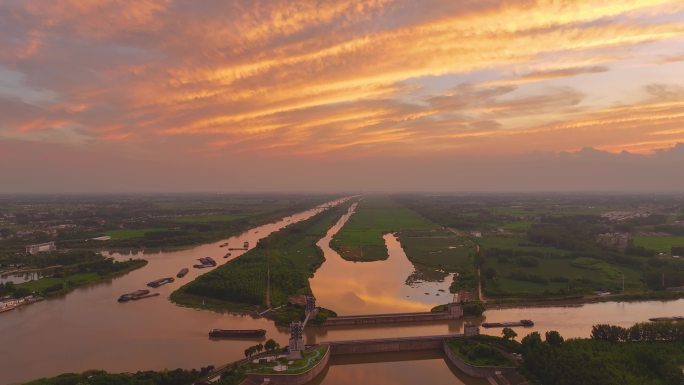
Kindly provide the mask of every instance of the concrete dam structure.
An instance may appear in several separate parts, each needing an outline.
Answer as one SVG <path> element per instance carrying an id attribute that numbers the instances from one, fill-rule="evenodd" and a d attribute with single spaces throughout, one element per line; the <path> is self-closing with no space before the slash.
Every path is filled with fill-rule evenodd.
<path id="1" fill-rule="evenodd" d="M 453 334 L 451 335 L 419 336 L 413 337 L 404 337 L 377 339 L 354 340 L 340 341 L 332 341 L 323 343 L 330 346 L 330 351 L 331 355 L 355 354 L 393 352 L 400 352 L 424 350 L 441 350 L 445 339 L 456 337 L 463 337 L 463 334 Z"/>
<path id="2" fill-rule="evenodd" d="M 449 304 L 448 311 L 442 312 L 427 312 L 405 313 L 386 314 L 364 315 L 350 316 L 330 317 L 325 321 L 324 326 L 339 326 L 362 325 L 367 325 L 391 323 L 435 321 L 460 319 L 463 315 L 463 311 L 460 303 L 453 302 Z"/>

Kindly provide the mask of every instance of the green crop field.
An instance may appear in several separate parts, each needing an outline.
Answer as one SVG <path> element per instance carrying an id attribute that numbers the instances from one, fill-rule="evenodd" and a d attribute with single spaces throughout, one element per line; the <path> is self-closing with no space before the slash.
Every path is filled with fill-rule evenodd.
<path id="1" fill-rule="evenodd" d="M 634 238 L 634 244 L 637 246 L 642 246 L 642 247 L 660 252 L 670 253 L 673 246 L 677 246 L 684 247 L 684 236 L 666 236 L 662 237 L 646 236 L 639 236 Z"/>
<path id="2" fill-rule="evenodd" d="M 521 236 L 486 236 L 479 238 L 475 238 L 475 240 L 483 250 L 492 249 L 503 249 L 519 251 L 534 252 L 540 252 L 552 255 L 563 255 L 568 253 L 566 251 L 530 242 Z"/>
<path id="3" fill-rule="evenodd" d="M 452 233 L 447 231 L 415 232 L 405 231 L 400 233 L 400 240 L 401 244 L 408 256 L 413 262 L 450 271 L 461 271 L 472 270 L 474 262 L 474 243 L 467 238 L 459 237 Z"/>
<path id="4" fill-rule="evenodd" d="M 625 278 L 625 292 L 631 292 L 640 291 L 645 289 L 640 272 L 633 268 L 615 265 L 605 261 L 592 258 L 582 257 L 573 258 L 552 254 L 541 257 L 525 256 L 486 258 L 483 267 L 483 276 L 487 295 L 495 297 L 582 294 L 589 294 L 597 290 L 607 290 L 616 292 L 621 290 L 623 274 Z"/>
<path id="5" fill-rule="evenodd" d="M 388 259 L 388 252 L 383 238 L 384 234 L 409 230 L 439 230 L 438 226 L 411 210 L 406 208 L 389 198 L 382 196 L 370 196 L 361 200 L 357 207 L 355 212 L 340 231 L 336 234 L 330 245 L 339 252 L 344 259 L 355 261 L 371 261 Z"/>

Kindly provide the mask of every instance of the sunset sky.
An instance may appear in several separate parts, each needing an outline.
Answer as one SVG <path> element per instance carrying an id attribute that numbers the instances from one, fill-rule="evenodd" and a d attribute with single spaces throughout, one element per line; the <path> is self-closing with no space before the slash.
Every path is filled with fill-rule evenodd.
<path id="1" fill-rule="evenodd" d="M 0 0 L 0 192 L 155 191 L 263 191 L 400 190 L 451 191 L 684 190 L 684 2 L 680 0 L 548 1 L 424 1 L 402 0 L 341 1 L 173 1 L 61 0 L 39 1 Z"/>

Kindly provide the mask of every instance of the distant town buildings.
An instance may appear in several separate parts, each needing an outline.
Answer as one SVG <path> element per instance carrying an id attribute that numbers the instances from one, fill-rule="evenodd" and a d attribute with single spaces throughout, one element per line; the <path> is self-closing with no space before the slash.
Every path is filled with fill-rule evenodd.
<path id="1" fill-rule="evenodd" d="M 36 254 L 42 252 L 49 252 L 57 250 L 57 249 L 56 245 L 54 241 L 51 241 L 51 242 L 29 245 L 26 246 L 26 253 L 31 254 Z"/>
<path id="2" fill-rule="evenodd" d="M 641 210 L 635 211 L 614 211 L 601 214 L 602 218 L 617 222 L 621 222 L 637 218 L 645 218 L 651 215 L 651 211 Z"/>

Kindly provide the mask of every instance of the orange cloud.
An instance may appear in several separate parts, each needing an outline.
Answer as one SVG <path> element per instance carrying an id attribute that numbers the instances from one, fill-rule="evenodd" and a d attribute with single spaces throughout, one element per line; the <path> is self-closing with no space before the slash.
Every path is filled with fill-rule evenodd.
<path id="1" fill-rule="evenodd" d="M 523 1 L 472 4 L 376 0 L 362 1 L 341 0 L 319 3 L 272 1 L 182 3 L 174 1 L 89 1 L 63 0 L 0 6 L 0 24 L 0 31 L 12 38 L 0 39 L 0 47 L 13 54 L 11 60 L 0 55 L 0 64 L 26 71 L 25 89 L 46 88 L 59 96 L 27 112 L 30 116 L 0 126 L 0 130 L 26 133 L 53 121 L 52 130 L 74 130 L 95 140 L 143 145 L 150 141 L 187 140 L 193 150 L 235 148 L 305 156 L 358 151 L 426 153 L 433 150 L 508 152 L 575 149 L 590 145 L 612 150 L 635 148 L 645 152 L 680 140 L 681 94 L 677 87 L 662 87 L 651 71 L 641 71 L 653 84 L 647 91 L 653 99 L 621 101 L 622 94 L 610 96 L 622 106 L 592 105 L 591 87 L 577 88 L 573 82 L 608 77 L 614 68 L 624 68 L 642 47 L 676 41 L 684 36 L 684 16 L 684 4 L 677 0 Z M 679 60 L 677 55 L 658 60 L 676 66 Z M 551 80 L 563 82 L 564 86 L 544 87 Z M 639 83 L 633 92 L 643 92 Z"/>

